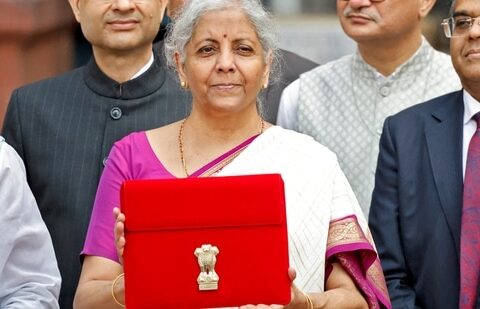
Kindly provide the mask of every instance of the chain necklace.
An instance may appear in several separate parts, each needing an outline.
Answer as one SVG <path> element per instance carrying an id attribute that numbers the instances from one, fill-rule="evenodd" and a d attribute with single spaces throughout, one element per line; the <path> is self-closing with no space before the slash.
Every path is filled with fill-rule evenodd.
<path id="1" fill-rule="evenodd" d="M 179 153 L 180 151 L 180 158 L 186 178 L 187 177 L 191 176 L 190 175 L 187 170 L 186 160 L 184 154 L 183 134 L 184 128 L 185 123 L 188 118 L 185 118 L 182 122 L 180 126 L 178 137 Z M 263 118 L 260 118 L 261 126 L 259 134 L 263 134 L 265 127 L 265 122 Z"/>

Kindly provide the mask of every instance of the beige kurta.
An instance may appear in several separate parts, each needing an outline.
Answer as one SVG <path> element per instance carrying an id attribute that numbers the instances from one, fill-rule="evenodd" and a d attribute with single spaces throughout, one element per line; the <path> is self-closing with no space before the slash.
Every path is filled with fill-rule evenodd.
<path id="1" fill-rule="evenodd" d="M 284 91 L 284 98 L 297 98 L 298 102 L 282 102 L 282 104 L 296 104 L 297 114 L 285 117 L 296 117 L 296 130 L 309 135 L 336 153 L 341 167 L 348 179 L 366 216 L 368 215 L 374 183 L 374 176 L 378 154 L 379 140 L 385 118 L 413 105 L 461 88 L 460 83 L 449 56 L 433 49 L 424 38 L 421 47 L 411 58 L 388 77 L 383 77 L 372 67 L 365 62 L 357 52 L 321 66 L 302 75 L 297 86 Z M 278 125 L 283 125 L 280 119 Z"/>

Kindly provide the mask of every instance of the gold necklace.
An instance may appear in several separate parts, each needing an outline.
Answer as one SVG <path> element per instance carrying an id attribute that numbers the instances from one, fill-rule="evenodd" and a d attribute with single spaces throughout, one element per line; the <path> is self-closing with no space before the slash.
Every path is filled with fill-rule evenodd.
<path id="1" fill-rule="evenodd" d="M 183 168 L 186 177 L 190 176 L 187 170 L 186 159 L 185 161 L 184 151 L 183 136 L 184 126 L 187 119 L 186 117 L 181 123 L 178 136 L 178 141 L 180 156 L 180 158 Z M 263 134 L 265 127 L 265 122 L 263 118 L 260 118 L 261 122 L 261 126 L 259 134 Z"/>
<path id="2" fill-rule="evenodd" d="M 187 171 L 186 163 L 184 155 L 183 142 L 183 135 L 184 125 L 187 119 L 186 117 L 182 122 L 180 126 L 178 138 L 179 147 L 180 155 L 181 162 L 186 176 L 187 178 L 189 175 Z"/>

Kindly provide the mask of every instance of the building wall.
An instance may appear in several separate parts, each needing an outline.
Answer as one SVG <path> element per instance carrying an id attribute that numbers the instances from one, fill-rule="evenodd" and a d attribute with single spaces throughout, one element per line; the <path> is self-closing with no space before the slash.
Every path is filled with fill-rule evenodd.
<path id="1" fill-rule="evenodd" d="M 73 57 L 73 39 L 72 34 L 74 19 L 67 0 L 0 0 L 0 57 L 2 65 L 0 67 L 0 126 L 1 128 L 6 109 L 12 90 L 20 86 L 49 76 L 53 76 L 71 69 Z"/>

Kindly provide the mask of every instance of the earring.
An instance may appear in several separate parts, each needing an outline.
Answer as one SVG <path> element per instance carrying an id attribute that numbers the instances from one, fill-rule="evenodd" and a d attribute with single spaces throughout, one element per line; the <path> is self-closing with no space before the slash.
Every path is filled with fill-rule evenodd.
<path id="1" fill-rule="evenodd" d="M 181 81 L 180 86 L 181 84 L 181 88 L 186 89 L 188 88 L 188 86 L 186 82 L 185 81 Z"/>
<path id="2" fill-rule="evenodd" d="M 268 85 L 268 82 L 267 82 L 263 84 L 263 89 L 267 89 Z"/>

